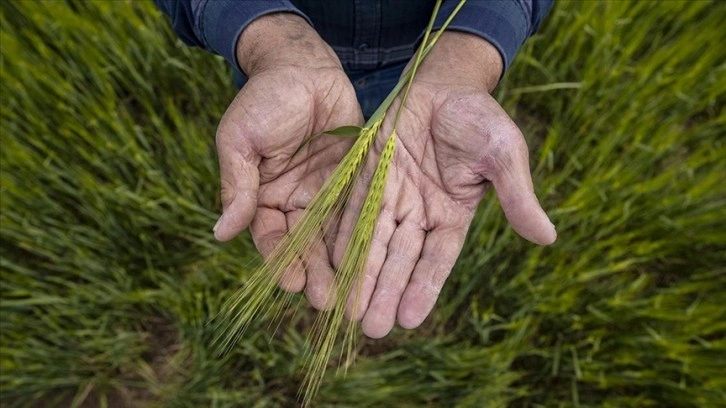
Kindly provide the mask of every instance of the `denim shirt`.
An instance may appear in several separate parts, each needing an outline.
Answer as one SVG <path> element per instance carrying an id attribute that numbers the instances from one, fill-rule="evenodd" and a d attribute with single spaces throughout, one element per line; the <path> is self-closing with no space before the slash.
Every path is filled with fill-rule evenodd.
<path id="1" fill-rule="evenodd" d="M 236 57 L 235 50 L 237 39 L 246 26 L 259 17 L 276 12 L 294 13 L 306 19 L 335 51 L 358 93 L 365 116 L 370 114 L 393 86 L 406 63 L 413 55 L 433 11 L 435 0 L 154 0 L 159 8 L 171 18 L 173 29 L 186 44 L 199 46 L 222 56 L 234 67 L 239 86 L 245 79 Z M 524 41 L 535 32 L 550 9 L 554 0 L 468 0 L 447 29 L 471 33 L 485 39 L 494 45 L 500 53 L 506 70 Z M 434 28 L 441 27 L 460 0 L 444 0 L 438 13 Z"/>
<path id="2" fill-rule="evenodd" d="M 198 0 L 154 0 L 160 9 L 171 18 L 174 30 L 185 43 L 202 47 L 223 56 L 235 68 L 239 67 L 235 54 L 235 47 L 238 36 L 250 22 L 261 16 L 276 12 L 291 12 L 305 18 L 332 47 L 347 70 L 365 70 L 376 69 L 410 59 L 433 11 L 435 0 Z M 498 49 L 503 58 L 505 69 L 510 66 L 517 51 L 528 37 L 533 34 L 551 7 L 554 0 L 468 0 L 448 29 L 471 33 L 486 39 Z M 458 3 L 458 0 L 444 0 L 438 14 L 435 27 L 440 27 Z"/>

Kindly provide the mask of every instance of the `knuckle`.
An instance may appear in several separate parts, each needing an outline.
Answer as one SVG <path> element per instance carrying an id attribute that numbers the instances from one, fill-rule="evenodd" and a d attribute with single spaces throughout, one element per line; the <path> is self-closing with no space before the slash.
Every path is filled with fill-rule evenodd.
<path id="1" fill-rule="evenodd" d="M 234 200 L 236 196 L 236 190 L 233 184 L 226 180 L 222 180 L 221 183 L 221 193 L 220 191 L 222 205 L 225 208 L 231 204 Z"/>
<path id="2" fill-rule="evenodd" d="M 388 253 L 387 260 L 393 264 L 402 266 L 407 265 L 415 264 L 418 258 L 418 256 L 407 251 L 403 250 L 393 250 Z"/>
<path id="3" fill-rule="evenodd" d="M 523 160 L 528 160 L 528 150 L 522 134 L 517 125 L 510 118 L 506 117 L 491 122 L 489 129 L 488 142 L 484 153 L 481 157 L 480 162 L 481 167 L 491 176 L 507 171 L 517 162 Z"/>
<path id="4" fill-rule="evenodd" d="M 431 293 L 437 296 L 440 292 L 449 276 L 451 271 L 451 266 L 437 259 L 426 258 L 421 260 L 421 265 L 427 269 L 427 273 L 428 279 L 422 278 L 417 279 L 417 283 Z"/>
<path id="5" fill-rule="evenodd" d="M 393 280 L 383 279 L 379 278 L 376 287 L 376 291 L 379 296 L 393 298 L 400 297 L 403 293 L 406 287 L 407 283 L 400 280 Z"/>
<path id="6" fill-rule="evenodd" d="M 451 269 L 447 267 L 440 267 L 434 271 L 431 281 L 428 288 L 431 292 L 437 295 L 439 294 L 449 276 L 451 271 Z"/>

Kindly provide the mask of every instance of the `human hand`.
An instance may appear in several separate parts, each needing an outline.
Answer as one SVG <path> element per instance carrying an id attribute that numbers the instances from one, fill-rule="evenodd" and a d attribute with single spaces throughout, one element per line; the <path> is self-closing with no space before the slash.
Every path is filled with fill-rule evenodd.
<path id="1" fill-rule="evenodd" d="M 467 231 L 478 204 L 491 183 L 510 224 L 523 237 L 537 244 L 551 244 L 556 238 L 556 232 L 534 194 L 528 161 L 528 149 L 521 132 L 489 93 L 496 85 L 502 69 L 501 56 L 491 44 L 470 34 L 446 32 L 420 67 L 397 126 L 398 141 L 388 179 L 357 306 L 354 293 L 350 294 L 346 312 L 351 319 L 362 319 L 363 333 L 372 338 L 384 337 L 397 321 L 403 328 L 414 328 L 420 325 L 430 312 L 463 246 Z M 341 220 L 333 256 L 334 265 L 338 266 L 356 221 L 358 208 L 365 198 L 365 188 L 357 188 Z M 398 104 L 394 102 L 373 149 L 374 157 L 379 156 L 392 127 Z M 375 160 L 368 162 L 363 175 L 369 179 L 375 167 Z"/>
<path id="2" fill-rule="evenodd" d="M 279 13 L 261 17 L 246 27 L 238 42 L 237 57 L 249 80 L 235 98 L 222 118 L 217 131 L 216 140 L 220 166 L 223 213 L 214 228 L 215 237 L 221 241 L 230 240 L 249 226 L 254 243 L 263 256 L 267 257 L 306 207 L 350 146 L 351 140 L 323 135 L 303 144 L 312 135 L 344 125 L 362 124 L 362 115 L 354 90 L 333 51 L 302 18 L 292 14 Z M 298 292 L 304 289 L 313 307 L 324 308 L 325 295 L 320 289 L 329 287 L 333 274 L 326 247 L 321 242 L 305 260 L 292 265 L 280 281 L 285 290 Z"/>

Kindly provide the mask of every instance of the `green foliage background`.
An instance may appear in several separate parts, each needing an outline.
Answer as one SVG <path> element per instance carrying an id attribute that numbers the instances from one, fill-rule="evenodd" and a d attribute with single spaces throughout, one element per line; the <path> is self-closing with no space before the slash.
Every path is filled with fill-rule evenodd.
<path id="1" fill-rule="evenodd" d="M 496 94 L 527 135 L 537 191 L 559 230 L 559 241 L 546 249 L 523 242 L 507 225 L 492 195 L 482 203 L 463 253 L 432 316 L 419 331 L 397 330 L 383 341 L 362 340 L 357 363 L 345 379 L 328 374 L 315 406 L 726 406 L 726 70 L 726 4 L 716 1 L 655 2 L 631 0 L 603 2 L 559 2 L 538 34 L 524 48 Z M 262 321 L 228 357 L 216 358 L 210 349 L 208 319 L 258 262 L 248 236 L 223 245 L 213 241 L 211 230 L 218 212 L 218 173 L 213 143 L 216 124 L 235 92 L 228 69 L 222 60 L 183 45 L 171 31 L 165 18 L 148 1 L 3 2 L 1 10 L 1 178 L 0 391 L 3 406 L 295 406 L 305 327 L 314 315 L 307 309 L 288 318 L 275 337 Z"/>

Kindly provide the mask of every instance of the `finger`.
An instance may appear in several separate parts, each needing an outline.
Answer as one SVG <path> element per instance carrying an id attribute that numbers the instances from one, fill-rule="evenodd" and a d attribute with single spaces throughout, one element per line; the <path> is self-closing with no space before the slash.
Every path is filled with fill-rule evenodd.
<path id="1" fill-rule="evenodd" d="M 336 297 L 336 293 L 334 289 L 335 279 L 334 271 L 330 262 L 324 242 L 318 237 L 310 251 L 303 261 L 307 277 L 307 283 L 305 287 L 305 294 L 308 300 L 313 307 L 318 310 L 329 310 L 335 305 Z"/>
<path id="2" fill-rule="evenodd" d="M 529 166 L 527 146 L 518 130 L 516 130 L 517 136 L 510 139 L 514 141 L 512 147 L 501 153 L 497 159 L 493 160 L 495 164 L 492 174 L 486 176 L 493 184 L 498 199 L 508 221 L 519 235 L 532 242 L 542 245 L 548 245 L 554 242 L 557 236 L 555 228 L 542 208 L 535 194 Z"/>
<path id="3" fill-rule="evenodd" d="M 223 213 L 217 222 L 213 230 L 216 239 L 220 241 L 227 241 L 235 237 L 249 225 L 255 215 L 259 185 L 259 178 L 258 165 L 261 157 L 247 144 L 242 135 L 232 133 L 235 129 L 225 125 L 224 119 L 218 132 L 217 139 L 221 181 L 221 197 L 223 209 Z"/>
<path id="4" fill-rule="evenodd" d="M 341 215 L 337 228 L 334 233 L 335 239 L 333 250 L 333 264 L 337 270 L 340 266 L 347 246 L 350 240 L 361 210 L 362 205 L 366 197 L 367 192 L 366 187 L 367 183 L 364 175 L 361 175 L 356 182 Z"/>
<path id="5" fill-rule="evenodd" d="M 416 223 L 404 221 L 395 230 L 388 246 L 387 256 L 377 280 L 376 287 L 367 310 L 363 319 L 362 326 L 364 334 L 372 338 L 380 338 L 388 334 L 395 324 L 396 314 L 400 301 L 416 263 L 420 256 L 425 236 L 425 232 Z"/>
<path id="6" fill-rule="evenodd" d="M 410 280 L 401 299 L 398 309 L 398 322 L 401 327 L 409 329 L 418 327 L 430 313 L 447 278 L 450 273 L 463 246 L 467 230 L 466 226 L 459 227 L 438 227 L 427 234 L 421 255 L 416 265 Z"/>
<path id="7" fill-rule="evenodd" d="M 253 241 L 265 260 L 268 259 L 288 230 L 288 225 L 286 216 L 283 212 L 276 209 L 262 207 L 257 210 L 257 214 L 250 226 Z M 303 266 L 298 259 L 277 278 L 278 284 L 283 290 L 296 293 L 302 291 L 306 283 L 306 278 Z"/>
<path id="8" fill-rule="evenodd" d="M 388 206 L 384 206 L 378 218 L 372 239 L 364 274 L 358 279 L 354 281 L 351 292 L 348 297 L 346 307 L 346 318 L 358 321 L 362 319 L 367 310 L 372 295 L 375 289 L 378 276 L 386 258 L 389 243 L 397 225 L 394 216 L 393 212 Z"/>
<path id="9" fill-rule="evenodd" d="M 330 237 L 334 239 L 332 247 L 332 258 L 335 269 L 340 270 L 346 250 L 352 236 L 355 225 L 359 217 L 362 204 L 364 202 L 367 193 L 365 189 L 366 183 L 361 176 L 353 187 L 353 191 L 347 203 L 344 208 L 339 222 L 336 227 L 329 230 Z M 365 281 L 354 281 L 351 292 L 348 296 L 346 307 L 346 317 L 351 318 L 355 307 L 356 300 L 353 294 L 358 292 L 361 283 L 365 283 Z M 371 250 L 380 252 L 380 245 L 373 242 Z M 378 269 L 383 264 L 381 259 Z M 372 283 L 375 284 L 375 278 Z"/>
<path id="10" fill-rule="evenodd" d="M 289 279 L 297 283 L 302 275 L 306 297 L 313 307 L 319 310 L 327 310 L 334 304 L 335 298 L 333 290 L 334 278 L 334 274 L 327 255 L 327 251 L 320 235 L 320 236 L 310 238 L 315 241 L 312 246 L 306 253 L 304 259 L 295 261 L 285 273 L 285 279 Z M 285 213 L 287 229 L 292 229 L 294 225 L 303 214 L 304 210 L 301 209 Z M 304 288 L 299 287 L 298 292 Z"/>
<path id="11" fill-rule="evenodd" d="M 346 204 L 339 222 L 337 230 L 335 231 L 336 237 L 333 250 L 333 264 L 336 269 L 340 267 L 340 263 L 342 259 L 358 218 L 364 202 L 368 194 L 371 181 L 377 167 L 379 158 L 386 143 L 386 139 L 378 137 L 373 143 L 367 156 L 364 166 L 353 185 L 353 189 Z M 389 208 L 393 209 L 395 205 L 388 202 L 385 195 L 381 207 L 383 209 Z M 386 190 L 392 182 L 393 176 L 389 176 L 386 185 Z M 390 172 L 395 171 L 391 168 Z"/>
<path id="12" fill-rule="evenodd" d="M 309 238 L 314 241 L 311 248 L 305 252 L 301 265 L 304 267 L 305 283 L 304 291 L 308 300 L 313 307 L 319 310 L 328 310 L 333 306 L 335 301 L 334 282 L 334 272 L 330 263 L 325 245 L 322 238 L 322 230 L 319 235 Z M 300 209 L 286 213 L 288 227 L 290 230 L 302 215 L 304 210 Z"/>

